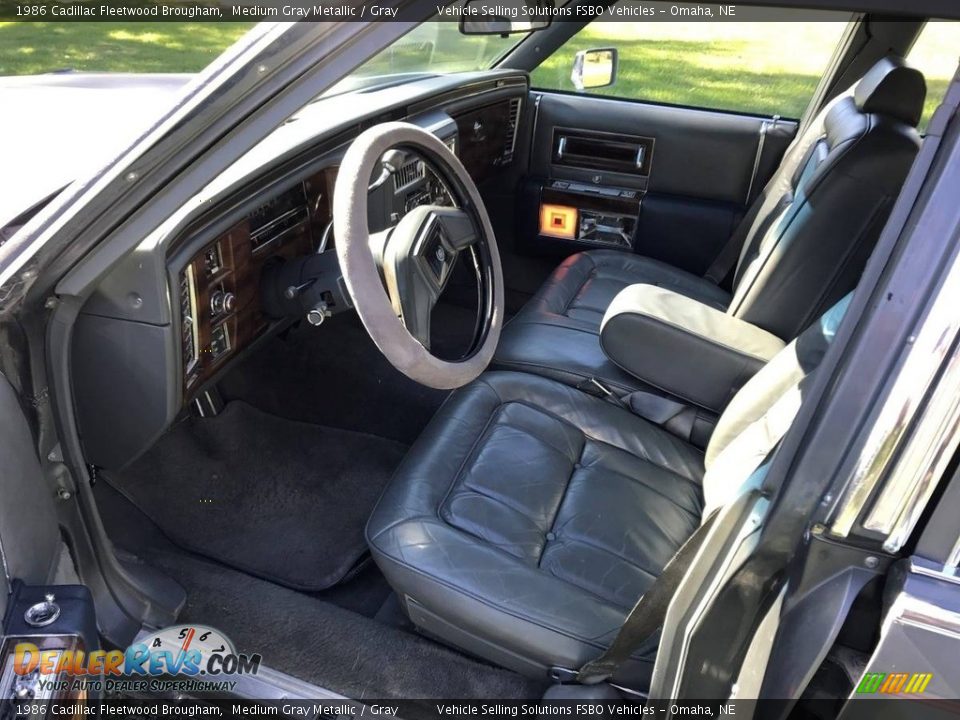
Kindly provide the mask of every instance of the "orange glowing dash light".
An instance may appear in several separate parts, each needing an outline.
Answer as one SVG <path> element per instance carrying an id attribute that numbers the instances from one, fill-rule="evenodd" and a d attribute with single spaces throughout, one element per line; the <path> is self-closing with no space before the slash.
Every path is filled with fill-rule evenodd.
<path id="1" fill-rule="evenodd" d="M 572 207 L 550 204 L 542 204 L 540 211 L 540 235 L 574 240 L 576 236 L 577 218 L 578 210 Z"/>

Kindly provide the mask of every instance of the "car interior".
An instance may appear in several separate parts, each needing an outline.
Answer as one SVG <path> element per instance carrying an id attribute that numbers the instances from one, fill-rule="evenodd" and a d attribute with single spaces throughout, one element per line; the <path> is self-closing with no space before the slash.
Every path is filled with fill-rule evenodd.
<path id="1" fill-rule="evenodd" d="M 426 75 L 322 97 L 312 101 L 98 278 L 75 316 L 69 358 L 76 428 L 116 574 L 141 590 L 146 625 L 193 621 L 217 627 L 274 669 L 334 693 L 355 697 L 540 697 L 551 683 L 568 682 L 613 643 L 632 608 L 699 529 L 716 522 L 758 478 L 801 406 L 808 385 L 832 340 L 923 141 L 919 126 L 928 94 L 925 77 L 905 59 L 923 24 L 856 16 L 801 118 L 749 114 L 531 87 L 527 39 L 490 70 Z M 649 692 L 659 639 L 654 633 L 602 676 L 628 694 Z M 576 31 L 557 24 L 531 35 L 549 54 Z M 881 599 L 875 587 L 854 605 L 849 618 L 876 617 Z M 869 653 L 874 638 L 840 633 L 851 652 Z"/>

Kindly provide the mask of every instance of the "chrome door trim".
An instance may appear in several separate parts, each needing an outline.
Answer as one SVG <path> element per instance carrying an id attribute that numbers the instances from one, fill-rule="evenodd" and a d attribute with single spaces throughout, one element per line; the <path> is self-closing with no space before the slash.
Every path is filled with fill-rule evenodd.
<path id="1" fill-rule="evenodd" d="M 839 537 L 848 536 L 883 481 L 883 486 L 863 522 L 864 528 L 885 534 L 884 549 L 891 553 L 899 550 L 910 534 L 960 440 L 960 358 L 956 345 L 960 332 L 960 315 L 956 312 L 960 299 L 960 258 L 954 257 L 950 270 L 917 334 L 911 337 L 910 347 L 868 437 L 837 510 L 830 524 L 830 534 Z"/>
<path id="2" fill-rule="evenodd" d="M 951 568 L 948 566 L 942 569 L 935 567 L 931 567 L 924 563 L 928 561 L 915 557 L 911 559 L 909 568 L 910 572 L 919 575 L 951 584 L 960 585 L 960 577 L 955 572 L 951 572 Z"/>
<path id="3" fill-rule="evenodd" d="M 947 559 L 946 566 L 955 570 L 960 566 L 960 537 L 959 535 Z"/>
<path id="4" fill-rule="evenodd" d="M 882 533 L 887 537 L 883 546 L 887 552 L 896 552 L 905 544 L 938 483 L 943 476 L 960 442 L 960 351 L 955 349 L 948 361 L 946 371 L 924 409 L 912 436 L 863 524 L 866 529 Z"/>

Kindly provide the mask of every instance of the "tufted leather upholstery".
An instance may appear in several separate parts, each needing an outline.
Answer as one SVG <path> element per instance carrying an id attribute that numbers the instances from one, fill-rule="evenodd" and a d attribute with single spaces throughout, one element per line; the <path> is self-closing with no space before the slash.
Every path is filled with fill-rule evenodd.
<path id="1" fill-rule="evenodd" d="M 703 453 L 621 408 L 545 378 L 525 374 L 493 372 L 456 392 L 438 413 L 404 460 L 368 522 L 368 539 L 379 566 L 400 596 L 446 615 L 451 610 L 461 628 L 512 649 L 519 639 L 523 655 L 532 654 L 541 666 L 577 667 L 611 641 L 627 611 L 701 520 Z M 546 654 L 535 650 L 542 645 L 554 649 Z"/>
<path id="2" fill-rule="evenodd" d="M 733 296 L 708 280 L 644 257 L 609 250 L 589 251 L 568 258 L 504 330 L 493 366 L 534 372 L 576 385 L 594 376 L 621 393 L 649 389 L 643 381 L 616 367 L 601 353 L 597 337 L 602 316 L 614 297 L 627 286 L 641 283 L 661 286 L 724 311 L 784 339 L 792 338 L 854 287 L 882 229 L 920 144 L 914 125 L 922 110 L 926 90 L 922 74 L 892 56 L 877 63 L 853 90 L 828 104 L 789 148 L 778 170 L 734 234 L 743 243 L 733 280 Z"/>
<path id="3" fill-rule="evenodd" d="M 486 658 L 528 674 L 543 676 L 549 667 L 578 668 L 612 641 L 626 613 L 702 520 L 706 500 L 714 507 L 728 502 L 791 421 L 802 393 L 797 389 L 817 365 L 843 312 L 843 305 L 778 354 L 731 402 L 705 455 L 691 445 L 616 405 L 543 377 L 513 372 L 489 372 L 451 396 L 406 456 L 370 518 L 366 533 L 375 559 L 414 622 L 425 631 Z M 650 671 L 656 641 L 652 638 L 618 679 L 642 687 Z"/>

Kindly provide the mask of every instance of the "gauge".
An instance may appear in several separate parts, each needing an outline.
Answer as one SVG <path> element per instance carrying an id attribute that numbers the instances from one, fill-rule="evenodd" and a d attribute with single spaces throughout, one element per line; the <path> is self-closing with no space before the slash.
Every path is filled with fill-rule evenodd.
<path id="1" fill-rule="evenodd" d="M 215 654 L 236 654 L 235 649 L 231 641 L 216 629 L 202 625 L 176 625 L 164 629 L 141 640 L 151 650 L 169 650 L 175 654 L 179 652 L 199 651 L 204 662 L 200 663 L 201 667 L 205 665 L 205 661 Z"/>

